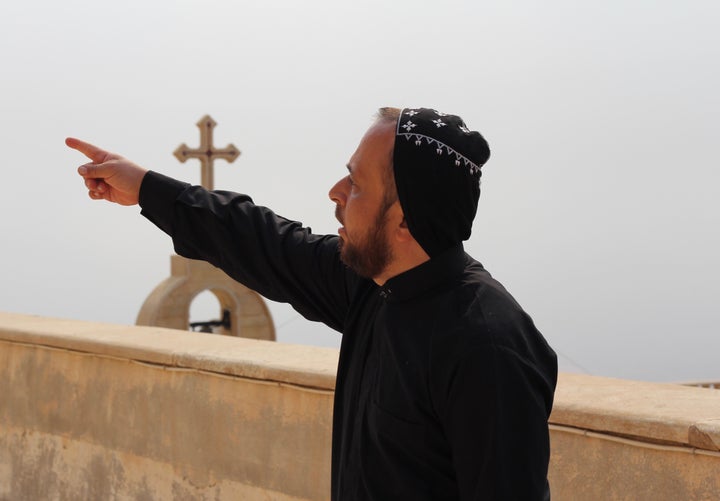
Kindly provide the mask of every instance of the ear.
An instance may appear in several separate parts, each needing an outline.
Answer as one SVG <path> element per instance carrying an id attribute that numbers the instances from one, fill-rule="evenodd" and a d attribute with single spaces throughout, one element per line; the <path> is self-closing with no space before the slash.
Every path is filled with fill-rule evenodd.
<path id="1" fill-rule="evenodd" d="M 400 243 L 407 243 L 414 240 L 414 238 L 411 234 L 402 209 L 398 201 L 396 201 L 388 210 L 389 221 L 392 228 L 392 234 L 395 240 Z"/>
<path id="2" fill-rule="evenodd" d="M 415 239 L 410 232 L 407 222 L 403 214 L 400 224 L 396 227 L 396 232 L 398 240 L 402 242 L 408 242 Z"/>
<path id="3" fill-rule="evenodd" d="M 422 248 L 411 233 L 406 220 L 402 215 L 400 224 L 395 229 L 396 242 L 397 242 L 396 250 L 400 251 L 399 255 L 405 256 L 406 262 L 413 263 L 413 267 L 430 259 L 426 252 Z"/>

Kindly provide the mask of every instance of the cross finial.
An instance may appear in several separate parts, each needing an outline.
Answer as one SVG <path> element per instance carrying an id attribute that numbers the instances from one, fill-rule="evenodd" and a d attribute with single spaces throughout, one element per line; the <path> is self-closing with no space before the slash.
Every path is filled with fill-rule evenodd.
<path id="1" fill-rule="evenodd" d="M 206 115 L 196 124 L 200 130 L 200 146 L 196 149 L 191 149 L 184 142 L 174 151 L 174 155 L 179 161 L 184 163 L 189 158 L 196 158 L 200 160 L 201 164 L 201 182 L 202 186 L 209 190 L 213 190 L 213 163 L 216 158 L 224 159 L 231 164 L 241 153 L 232 143 L 222 149 L 216 149 L 213 145 L 213 130 L 217 123 L 208 115 Z"/>

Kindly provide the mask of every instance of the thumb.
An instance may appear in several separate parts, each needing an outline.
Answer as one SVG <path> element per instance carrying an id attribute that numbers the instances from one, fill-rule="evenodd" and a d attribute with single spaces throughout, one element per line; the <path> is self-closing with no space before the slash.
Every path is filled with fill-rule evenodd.
<path id="1" fill-rule="evenodd" d="M 109 177 L 112 173 L 112 166 L 106 163 L 97 164 L 90 163 L 82 165 L 78 168 L 78 173 L 84 178 L 104 178 Z"/>

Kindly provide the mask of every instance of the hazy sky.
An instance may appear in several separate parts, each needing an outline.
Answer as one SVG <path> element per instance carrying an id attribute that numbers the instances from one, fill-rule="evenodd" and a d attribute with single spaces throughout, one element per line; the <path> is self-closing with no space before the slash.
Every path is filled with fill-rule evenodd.
<path id="1" fill-rule="evenodd" d="M 216 163 L 216 187 L 250 193 L 257 202 L 324 233 L 338 228 L 327 196 L 378 106 L 428 106 L 459 115 L 486 136 L 494 153 L 484 172 L 479 214 L 466 249 L 492 272 L 525 308 L 559 354 L 561 369 L 608 376 L 655 380 L 719 379 L 720 220 L 718 142 L 720 118 L 720 4 L 714 1 L 476 1 L 470 2 L 378 1 L 76 1 L 25 1 L 0 4 L 0 139 L 5 189 L 0 201 L 0 310 L 131 325 L 148 293 L 169 274 L 170 240 L 139 214 L 139 210 L 90 201 L 75 170 L 84 158 L 63 146 L 64 137 L 72 134 L 124 155 L 147 167 L 198 184 L 199 163 L 180 164 L 171 154 L 179 144 L 198 145 L 197 120 L 208 112 L 217 120 L 216 145 L 233 142 L 243 153 L 234 164 Z M 286 306 L 272 305 L 280 340 L 338 346 L 340 336 L 320 325 L 305 322 Z M 213 304 L 207 314 L 194 306 L 192 315 L 215 316 Z"/>

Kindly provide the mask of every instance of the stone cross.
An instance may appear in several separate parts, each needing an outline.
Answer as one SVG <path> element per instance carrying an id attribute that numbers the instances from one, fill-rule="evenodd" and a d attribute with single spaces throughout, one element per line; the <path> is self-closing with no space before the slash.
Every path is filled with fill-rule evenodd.
<path id="1" fill-rule="evenodd" d="M 213 163 L 216 158 L 223 159 L 231 163 L 240 155 L 240 151 L 231 143 L 223 149 L 216 149 L 213 145 L 213 130 L 217 123 L 208 115 L 206 115 L 196 124 L 200 130 L 200 146 L 196 149 L 191 149 L 184 142 L 174 151 L 174 155 L 179 161 L 184 163 L 188 158 L 196 158 L 200 160 L 201 164 L 201 182 L 202 186 L 209 190 L 213 190 Z"/>

